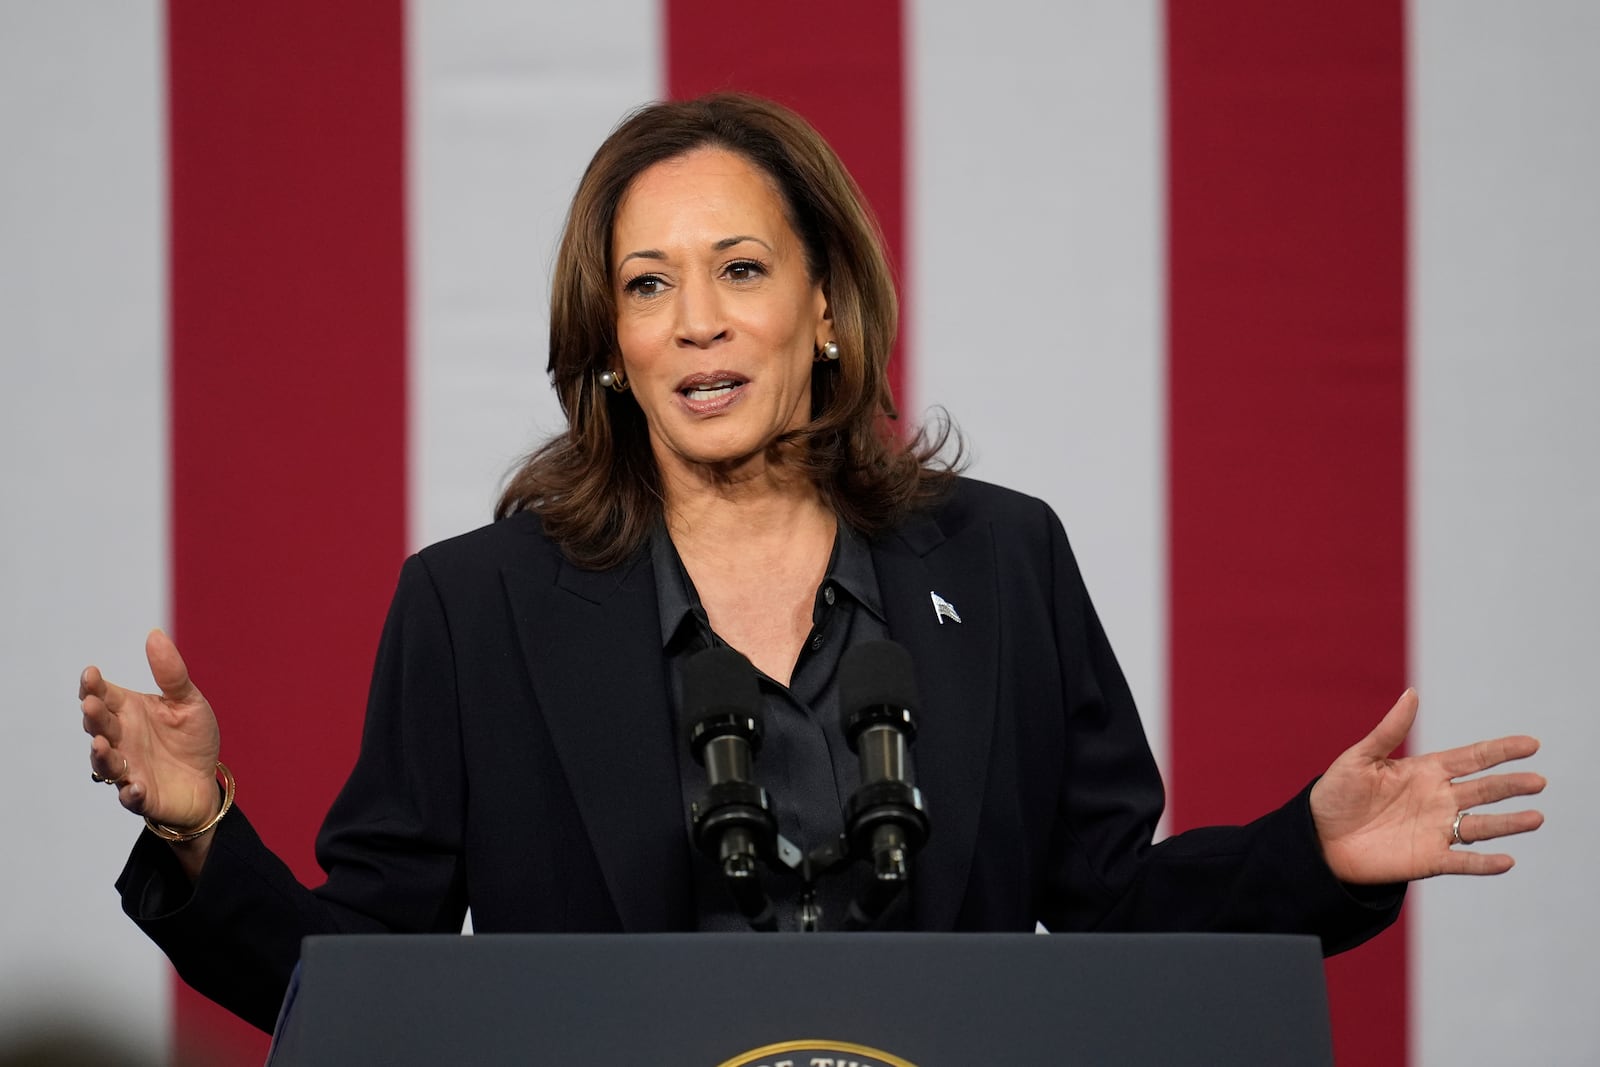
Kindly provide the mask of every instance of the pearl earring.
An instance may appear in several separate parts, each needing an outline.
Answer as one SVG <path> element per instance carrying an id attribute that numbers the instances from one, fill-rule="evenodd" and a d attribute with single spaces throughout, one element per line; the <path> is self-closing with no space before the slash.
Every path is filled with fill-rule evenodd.
<path id="1" fill-rule="evenodd" d="M 840 358 L 840 348 L 837 342 L 831 340 L 822 344 L 818 356 L 818 361 L 834 362 Z"/>
<path id="2" fill-rule="evenodd" d="M 619 393 L 626 391 L 627 384 L 624 372 L 610 369 L 599 372 L 597 378 L 598 384 L 603 388 L 609 388 Z"/>

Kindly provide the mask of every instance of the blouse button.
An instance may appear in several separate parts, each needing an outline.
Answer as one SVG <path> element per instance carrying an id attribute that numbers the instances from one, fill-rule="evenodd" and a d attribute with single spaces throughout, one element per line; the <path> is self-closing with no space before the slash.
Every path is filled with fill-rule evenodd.
<path id="1" fill-rule="evenodd" d="M 831 606 L 835 603 L 836 595 L 831 585 L 824 588 L 823 596 L 826 603 Z"/>

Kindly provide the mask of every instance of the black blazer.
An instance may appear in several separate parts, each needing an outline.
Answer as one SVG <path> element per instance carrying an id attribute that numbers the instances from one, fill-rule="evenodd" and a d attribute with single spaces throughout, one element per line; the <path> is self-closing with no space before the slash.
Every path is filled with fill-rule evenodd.
<path id="1" fill-rule="evenodd" d="M 527 512 L 424 550 L 405 563 L 379 648 L 359 760 L 317 839 L 327 883 L 305 890 L 235 811 L 221 822 L 204 871 L 191 891 L 164 845 L 144 834 L 118 883 L 127 912 L 159 943 L 191 985 L 263 1028 L 270 1028 L 304 934 L 345 931 L 458 931 L 469 903 L 476 931 L 657 931 L 694 929 L 696 911 L 672 715 L 649 552 L 609 571 L 587 571 L 569 565 Z M 1195 930 L 1317 933 L 1331 953 L 1365 940 L 1395 918 L 1401 893 L 1347 893 L 1321 862 L 1305 793 L 1246 827 L 1207 828 L 1151 845 L 1164 794 L 1129 691 L 1091 604 L 1060 523 L 1042 501 L 965 479 L 941 507 L 872 542 L 889 634 L 911 651 L 923 700 L 913 761 L 934 828 L 916 868 L 911 921 L 920 930 Z M 937 616 L 933 594 L 955 606 L 960 623 Z"/>

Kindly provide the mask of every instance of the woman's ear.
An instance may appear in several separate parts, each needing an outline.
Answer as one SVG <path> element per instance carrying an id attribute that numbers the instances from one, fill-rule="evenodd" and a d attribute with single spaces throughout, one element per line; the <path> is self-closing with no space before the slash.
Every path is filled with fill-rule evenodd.
<path id="1" fill-rule="evenodd" d="M 834 339 L 832 326 L 833 320 L 830 301 L 827 294 L 825 281 L 819 284 L 817 292 L 817 303 L 818 325 L 816 340 L 816 346 L 820 348 L 824 343 Z"/>

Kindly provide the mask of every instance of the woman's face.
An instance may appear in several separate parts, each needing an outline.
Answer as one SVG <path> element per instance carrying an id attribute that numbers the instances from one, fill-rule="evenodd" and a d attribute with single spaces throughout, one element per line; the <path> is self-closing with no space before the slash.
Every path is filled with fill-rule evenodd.
<path id="1" fill-rule="evenodd" d="M 809 276 L 802 242 L 785 217 L 782 200 L 770 177 L 739 155 L 718 149 L 703 149 L 653 165 L 633 180 L 620 205 L 611 236 L 620 364 L 647 421 L 655 459 L 668 484 L 714 469 L 726 477 L 762 460 L 766 447 L 780 434 L 810 421 L 810 373 L 816 347 L 833 336 L 821 284 Z"/>

